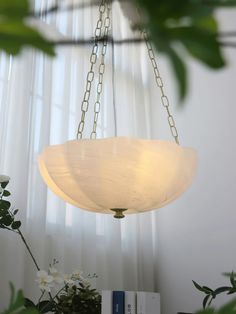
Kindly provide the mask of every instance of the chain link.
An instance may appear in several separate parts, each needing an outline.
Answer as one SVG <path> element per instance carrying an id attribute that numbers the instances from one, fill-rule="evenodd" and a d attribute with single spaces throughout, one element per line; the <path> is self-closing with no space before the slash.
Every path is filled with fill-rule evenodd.
<path id="1" fill-rule="evenodd" d="M 98 47 L 99 41 L 101 38 L 103 22 L 104 18 L 104 14 L 106 10 L 106 0 L 101 0 L 101 2 L 99 8 L 99 18 L 97 22 L 94 34 L 94 44 L 92 50 L 92 52 L 90 58 L 90 69 L 87 75 L 86 82 L 86 86 L 84 95 L 83 100 L 81 106 L 81 118 L 78 126 L 77 133 L 77 139 L 81 139 L 82 138 L 85 124 L 85 118 L 89 107 L 89 103 L 91 92 L 92 82 L 93 84 L 95 74 L 94 69 L 98 56 Z"/>
<path id="2" fill-rule="evenodd" d="M 104 31 L 101 50 L 101 61 L 99 67 L 99 73 L 97 87 L 97 93 L 96 100 L 94 104 L 94 115 L 93 128 L 90 137 L 92 139 L 96 139 L 97 135 L 96 130 L 97 132 L 97 124 L 100 111 L 101 103 L 100 104 L 101 99 L 101 95 L 103 88 L 103 82 L 105 70 L 105 57 L 107 49 L 109 30 L 110 30 L 111 22 L 110 13 L 111 15 L 111 6 L 109 2 L 105 5 L 107 6 L 106 11 L 106 17 L 104 21 Z"/>
<path id="3" fill-rule="evenodd" d="M 146 31 L 142 31 L 143 35 L 146 45 L 151 63 L 153 67 L 156 83 L 159 88 L 161 92 L 161 101 L 163 106 L 166 110 L 167 114 L 167 118 L 171 133 L 174 138 L 176 143 L 179 144 L 179 138 L 177 129 L 175 123 L 174 119 L 170 111 L 170 105 L 169 100 L 165 93 L 164 89 L 164 85 L 161 77 L 160 74 L 152 45 L 149 40 Z"/>

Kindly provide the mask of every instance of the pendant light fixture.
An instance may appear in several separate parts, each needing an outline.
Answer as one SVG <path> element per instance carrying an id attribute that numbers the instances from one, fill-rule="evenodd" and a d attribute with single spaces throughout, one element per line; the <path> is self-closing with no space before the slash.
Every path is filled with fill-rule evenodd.
<path id="1" fill-rule="evenodd" d="M 154 72 L 156 82 L 161 92 L 161 102 L 167 113 L 168 121 L 174 141 L 148 140 L 126 137 L 116 137 L 101 139 L 97 139 L 97 124 L 101 103 L 100 104 L 105 68 L 105 58 L 107 49 L 109 32 L 111 24 L 111 3 L 106 0 L 102 0 L 99 9 L 99 17 L 95 31 L 93 48 L 90 60 L 90 69 L 87 76 L 86 88 L 81 107 L 81 119 L 79 123 L 76 140 L 68 141 L 64 144 L 46 147 L 39 157 L 39 169 L 46 184 L 53 192 L 65 201 L 79 208 L 99 213 L 113 214 L 115 218 L 123 218 L 125 214 L 145 212 L 162 207 L 174 200 L 184 192 L 192 182 L 195 173 L 197 161 L 196 154 L 193 149 L 180 146 L 178 134 L 173 117 L 170 112 L 169 101 L 165 93 L 163 84 L 157 64 L 152 46 L 148 39 L 146 31 L 142 32 Z M 94 113 L 93 128 L 89 139 L 84 139 L 83 134 L 86 116 L 89 106 L 91 90 L 95 75 L 95 65 L 98 59 L 99 45 L 101 53 L 101 62 L 98 68 L 98 82 L 96 92 L 96 100 L 94 106 Z"/>

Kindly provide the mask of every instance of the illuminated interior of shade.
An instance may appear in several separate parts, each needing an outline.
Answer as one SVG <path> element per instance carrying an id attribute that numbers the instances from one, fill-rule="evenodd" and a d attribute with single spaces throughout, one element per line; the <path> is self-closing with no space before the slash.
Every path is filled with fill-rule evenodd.
<path id="1" fill-rule="evenodd" d="M 196 168 L 196 154 L 193 149 L 182 147 L 171 141 L 149 140 L 125 137 L 112 137 L 114 138 L 98 139 L 94 140 L 86 139 L 69 141 L 64 144 L 51 146 L 47 147 L 39 157 L 39 166 L 41 174 L 45 182 L 52 191 L 65 201 L 77 207 L 96 212 L 113 214 L 111 208 L 120 208 L 127 209 L 126 214 L 143 212 L 162 207 L 175 199 L 183 193 L 192 182 Z"/>

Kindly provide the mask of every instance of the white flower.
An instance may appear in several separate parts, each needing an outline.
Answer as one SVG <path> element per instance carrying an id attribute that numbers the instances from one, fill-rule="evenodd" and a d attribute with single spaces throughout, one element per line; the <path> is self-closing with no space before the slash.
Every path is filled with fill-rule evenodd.
<path id="1" fill-rule="evenodd" d="M 78 270 L 76 270 L 72 273 L 72 277 L 74 280 L 78 280 L 83 281 L 84 280 L 83 275 L 82 277 L 83 272 Z"/>
<path id="2" fill-rule="evenodd" d="M 44 291 L 50 292 L 52 287 L 54 287 L 54 282 L 53 284 L 54 279 L 53 276 L 47 274 L 49 273 L 45 272 L 47 271 L 41 270 L 37 272 L 37 277 L 36 282 L 38 282 L 39 288 L 42 290 L 46 290 Z"/>
<path id="3" fill-rule="evenodd" d="M 90 284 L 89 280 L 88 280 L 84 278 L 82 279 L 80 280 L 82 280 L 84 285 L 89 286 L 90 286 Z"/>
<path id="4" fill-rule="evenodd" d="M 10 177 L 5 175 L 0 175 L 0 185 L 2 183 L 9 182 L 10 181 Z"/>
<path id="5" fill-rule="evenodd" d="M 64 281 L 66 284 L 73 285 L 77 283 L 71 278 L 73 278 L 72 275 L 65 274 L 64 277 Z"/>
<path id="6" fill-rule="evenodd" d="M 49 270 L 50 275 L 52 276 L 55 282 L 56 283 L 60 284 L 63 283 L 64 279 L 64 276 L 54 267 L 50 267 Z"/>

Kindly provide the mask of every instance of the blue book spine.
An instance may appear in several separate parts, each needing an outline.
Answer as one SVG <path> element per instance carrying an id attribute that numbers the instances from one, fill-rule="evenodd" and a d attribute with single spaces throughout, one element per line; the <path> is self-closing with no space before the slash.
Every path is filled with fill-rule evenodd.
<path id="1" fill-rule="evenodd" d="M 112 300 L 113 306 L 113 313 L 111 314 L 125 314 L 125 292 L 123 291 L 113 291 L 113 296 Z"/>

